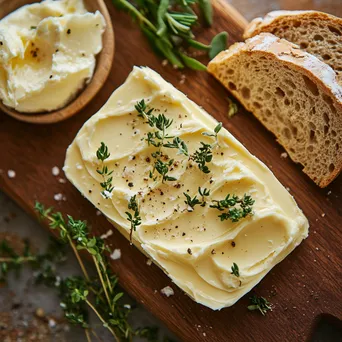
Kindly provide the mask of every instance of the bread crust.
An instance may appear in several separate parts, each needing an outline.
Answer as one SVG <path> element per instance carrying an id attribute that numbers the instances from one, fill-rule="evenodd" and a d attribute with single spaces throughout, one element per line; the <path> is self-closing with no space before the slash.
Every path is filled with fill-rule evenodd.
<path id="1" fill-rule="evenodd" d="M 208 65 L 208 71 L 215 77 L 220 80 L 217 72 L 220 65 L 230 58 L 242 54 L 258 54 L 273 59 L 279 60 L 286 65 L 305 75 L 319 87 L 322 91 L 330 96 L 334 99 L 334 104 L 337 110 L 337 122 L 342 128 L 342 88 L 337 81 L 335 72 L 331 67 L 324 63 L 314 56 L 304 51 L 300 50 L 298 46 L 268 33 L 264 33 L 249 39 L 244 43 L 237 43 L 233 45 L 227 50 L 222 52 L 213 59 Z M 328 174 L 327 169 L 327 176 L 320 179 L 317 183 L 321 188 L 325 187 L 333 181 L 342 171 L 342 155 L 340 146 L 337 161 L 334 171 Z M 252 109 L 245 105 L 242 97 L 237 90 L 230 90 L 233 94 L 244 106 L 248 111 Z M 276 135 L 278 142 L 280 137 L 275 132 L 271 132 Z M 282 145 L 288 150 L 288 146 Z M 289 154 L 291 158 L 291 152 Z"/>
<path id="2" fill-rule="evenodd" d="M 246 28 L 243 35 L 244 39 L 247 39 L 252 37 L 258 35 L 263 32 L 269 32 L 276 26 L 278 20 L 286 18 L 292 19 L 296 18 L 301 19 L 317 19 L 325 21 L 339 25 L 342 25 L 342 19 L 338 17 L 322 12 L 315 11 L 274 11 L 268 13 L 264 18 L 258 17 L 251 21 Z"/>

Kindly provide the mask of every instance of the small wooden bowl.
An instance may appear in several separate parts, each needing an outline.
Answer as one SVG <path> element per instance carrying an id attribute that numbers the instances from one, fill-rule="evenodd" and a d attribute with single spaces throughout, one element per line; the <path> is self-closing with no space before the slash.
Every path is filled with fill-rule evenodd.
<path id="1" fill-rule="evenodd" d="M 106 27 L 102 37 L 103 41 L 103 49 L 97 56 L 96 68 L 93 77 L 88 85 L 78 94 L 76 98 L 64 107 L 56 111 L 37 114 L 23 113 L 18 112 L 4 105 L 0 99 L 0 110 L 21 121 L 38 124 L 44 124 L 55 123 L 66 119 L 72 116 L 78 112 L 83 108 L 91 101 L 101 88 L 105 82 L 110 72 L 114 57 L 114 32 L 110 16 L 107 8 L 103 0 L 84 0 L 85 6 L 89 12 L 94 12 L 98 9 L 104 17 L 106 22 Z M 22 6 L 36 2 L 38 0 L 0 0 L 0 19 Z"/>

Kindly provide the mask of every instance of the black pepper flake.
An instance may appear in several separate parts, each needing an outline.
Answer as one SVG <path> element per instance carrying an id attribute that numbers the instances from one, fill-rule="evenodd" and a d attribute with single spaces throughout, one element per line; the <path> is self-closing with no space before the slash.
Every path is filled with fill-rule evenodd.
<path id="1" fill-rule="evenodd" d="M 184 232 L 183 231 L 182 236 L 185 236 L 187 234 Z"/>
<path id="2" fill-rule="evenodd" d="M 163 196 L 164 194 L 164 192 L 160 190 L 160 195 Z"/>
<path id="3" fill-rule="evenodd" d="M 3 42 L 1 40 L 0 43 L 1 47 L 3 44 Z"/>
<path id="4" fill-rule="evenodd" d="M 92 190 L 88 190 L 89 193 L 92 193 Z"/>
<path id="5" fill-rule="evenodd" d="M 85 57 L 85 53 L 82 53 L 82 56 Z"/>
<path id="6" fill-rule="evenodd" d="M 71 34 L 71 29 L 68 29 L 67 32 L 68 35 Z"/>
<path id="7" fill-rule="evenodd" d="M 187 250 L 188 254 L 192 255 L 192 251 L 189 247 Z"/>
<path id="8" fill-rule="evenodd" d="M 213 180 L 210 180 L 209 183 L 212 184 L 213 182 Z"/>
<path id="9" fill-rule="evenodd" d="M 177 226 L 179 225 L 175 226 L 176 230 L 179 226 Z"/>
<path id="10" fill-rule="evenodd" d="M 224 255 L 224 252 L 222 252 L 222 255 Z"/>
<path id="11" fill-rule="evenodd" d="M 53 75 L 50 75 L 49 78 L 52 79 Z"/>
<path id="12" fill-rule="evenodd" d="M 221 152 L 221 156 L 225 155 L 223 154 L 225 153 Z"/>
<path id="13" fill-rule="evenodd" d="M 232 247 L 235 247 L 236 245 L 236 244 L 233 240 L 231 243 Z"/>
<path id="14" fill-rule="evenodd" d="M 212 255 L 215 255 L 216 253 L 215 249 L 214 248 L 211 252 Z"/>
<path id="15" fill-rule="evenodd" d="M 56 48 L 55 53 L 58 53 L 59 51 L 59 49 L 57 49 Z"/>
<path id="16" fill-rule="evenodd" d="M 129 182 L 128 185 L 129 187 L 133 187 L 135 185 L 131 182 Z"/>
<path id="17" fill-rule="evenodd" d="M 147 163 L 150 163 L 151 160 L 150 157 L 147 157 L 146 160 Z"/>
<path id="18" fill-rule="evenodd" d="M 178 189 L 181 187 L 181 186 L 182 185 L 178 183 L 173 186 Z"/>

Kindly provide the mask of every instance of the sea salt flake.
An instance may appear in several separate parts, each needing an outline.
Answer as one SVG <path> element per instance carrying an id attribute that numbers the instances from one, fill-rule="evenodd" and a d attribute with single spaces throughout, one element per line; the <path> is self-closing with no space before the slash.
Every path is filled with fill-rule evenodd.
<path id="1" fill-rule="evenodd" d="M 53 176 L 58 176 L 60 172 L 60 169 L 56 166 L 54 166 L 51 171 Z"/>
<path id="2" fill-rule="evenodd" d="M 9 178 L 15 178 L 16 176 L 16 172 L 13 170 L 8 170 L 8 172 L 7 173 Z"/>
<path id="3" fill-rule="evenodd" d="M 54 195 L 54 200 L 59 201 L 61 201 L 63 198 L 63 194 L 59 193 L 58 193 Z"/>
<path id="4" fill-rule="evenodd" d="M 114 249 L 113 253 L 110 256 L 111 259 L 116 260 L 120 259 L 121 257 L 121 250 L 119 249 Z"/>
<path id="5" fill-rule="evenodd" d="M 167 286 L 160 290 L 161 293 L 167 297 L 169 297 L 173 295 L 174 295 L 174 290 L 169 286 Z"/>
<path id="6" fill-rule="evenodd" d="M 106 233 L 100 236 L 101 239 L 105 239 L 112 235 L 113 233 L 112 229 L 109 229 Z"/>

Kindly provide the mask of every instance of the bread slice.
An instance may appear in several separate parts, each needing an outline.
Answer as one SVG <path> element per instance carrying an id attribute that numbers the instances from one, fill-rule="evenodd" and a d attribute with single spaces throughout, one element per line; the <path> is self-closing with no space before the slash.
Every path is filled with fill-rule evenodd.
<path id="1" fill-rule="evenodd" d="M 325 187 L 340 173 L 342 166 L 342 87 L 337 83 L 335 72 L 326 64 L 322 62 L 312 55 L 301 50 L 295 45 L 268 33 L 264 33 L 247 40 L 245 43 L 235 43 L 229 50 L 222 52 L 211 61 L 208 66 L 208 71 L 216 77 L 229 90 L 237 97 L 247 110 L 251 111 L 268 129 L 275 134 L 279 143 L 283 145 L 291 158 L 304 166 L 303 171 L 321 187 Z"/>
<path id="2" fill-rule="evenodd" d="M 268 32 L 285 39 L 300 46 L 304 50 L 315 55 L 322 61 L 331 66 L 339 75 L 339 80 L 342 80 L 342 19 L 322 12 L 312 11 L 275 11 L 269 13 L 263 18 L 257 18 L 252 21 L 245 30 L 244 37 L 246 39 L 264 32 Z"/>

